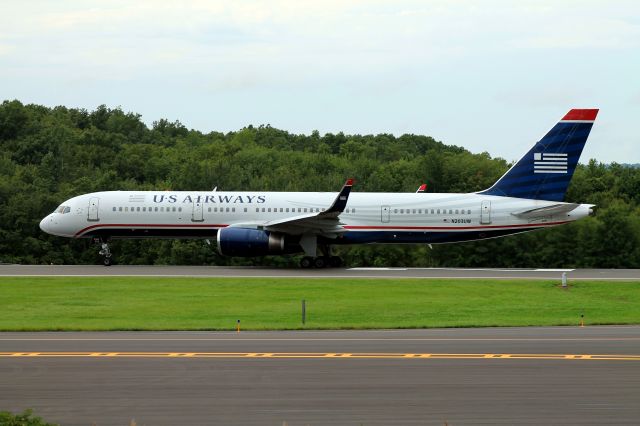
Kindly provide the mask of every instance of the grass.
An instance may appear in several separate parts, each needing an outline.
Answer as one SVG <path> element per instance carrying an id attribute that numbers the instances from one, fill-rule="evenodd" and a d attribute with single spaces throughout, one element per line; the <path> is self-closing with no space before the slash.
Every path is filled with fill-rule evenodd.
<path id="1" fill-rule="evenodd" d="M 50 330 L 232 330 L 240 318 L 242 330 L 293 329 L 349 329 L 507 326 L 577 325 L 583 313 L 586 324 L 640 324 L 640 282 L 573 282 L 569 290 L 562 290 L 555 281 L 500 280 L 370 279 L 231 278 L 67 277 L 2 277 L 0 281 L 0 331 Z M 301 323 L 301 299 L 306 299 L 307 311 L 306 326 Z"/>

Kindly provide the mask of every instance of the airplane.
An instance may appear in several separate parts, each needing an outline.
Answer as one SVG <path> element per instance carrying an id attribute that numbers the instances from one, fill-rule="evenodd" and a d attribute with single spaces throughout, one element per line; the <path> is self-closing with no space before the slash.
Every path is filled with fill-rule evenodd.
<path id="1" fill-rule="evenodd" d="M 222 255 L 248 257 L 305 253 L 300 262 L 302 268 L 341 267 L 342 258 L 332 255 L 332 247 L 340 245 L 365 244 L 419 244 L 453 243 L 499 237 L 566 224 L 593 214 L 593 204 L 563 203 L 564 196 L 599 109 L 571 109 L 559 122 L 498 180 L 488 189 L 472 193 L 379 193 L 351 192 L 354 179 L 348 179 L 338 193 L 328 192 L 202 191 L 106 191 L 79 195 L 64 202 L 52 213 L 41 220 L 40 227 L 45 233 L 70 238 L 91 238 L 101 245 L 104 266 L 112 265 L 112 255 L 108 244 L 111 239 L 142 238 L 182 238 L 217 239 L 217 249 Z"/>

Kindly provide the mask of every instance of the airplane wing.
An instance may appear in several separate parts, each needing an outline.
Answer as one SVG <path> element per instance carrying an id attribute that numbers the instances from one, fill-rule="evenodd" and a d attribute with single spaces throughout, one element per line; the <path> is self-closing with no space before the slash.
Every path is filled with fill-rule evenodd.
<path id="1" fill-rule="evenodd" d="M 533 218 L 552 215 L 567 213 L 573 210 L 579 206 L 579 204 L 571 203 L 563 203 L 561 204 L 555 204 L 543 207 L 526 210 L 518 212 L 512 213 L 511 214 L 520 218 Z"/>
<path id="2" fill-rule="evenodd" d="M 353 183 L 353 179 L 347 179 L 341 190 L 331 205 L 326 210 L 316 213 L 275 220 L 264 223 L 262 227 L 266 230 L 281 232 L 291 234 L 299 234 L 308 233 L 321 234 L 327 236 L 336 236 L 340 233 L 345 232 L 339 219 L 340 215 L 345 209 Z"/>

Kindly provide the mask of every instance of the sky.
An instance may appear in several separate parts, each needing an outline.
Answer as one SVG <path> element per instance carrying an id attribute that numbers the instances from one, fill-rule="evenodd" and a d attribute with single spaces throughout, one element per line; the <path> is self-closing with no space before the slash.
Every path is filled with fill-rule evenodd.
<path id="1" fill-rule="evenodd" d="M 24 1 L 4 0 L 0 6 L 0 99 L 17 99 L 25 103 L 93 109 L 102 104 L 141 114 L 147 124 L 165 117 L 202 132 L 238 130 L 244 126 L 266 124 L 295 133 L 326 132 L 351 134 L 408 133 L 429 135 L 443 142 L 511 161 L 518 159 L 571 108 L 601 108 L 580 162 L 593 158 L 603 162 L 640 163 L 640 139 L 637 125 L 640 120 L 640 1 L 570 0 L 467 1 L 463 0 L 378 1 L 236 0 Z"/>

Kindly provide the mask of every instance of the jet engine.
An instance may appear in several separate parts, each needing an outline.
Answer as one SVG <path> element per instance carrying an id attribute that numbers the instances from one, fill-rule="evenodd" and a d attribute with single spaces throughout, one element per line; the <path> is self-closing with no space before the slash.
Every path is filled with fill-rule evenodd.
<path id="1" fill-rule="evenodd" d="M 276 255 L 297 253 L 302 251 L 298 238 L 288 235 L 255 229 L 229 227 L 220 229 L 217 234 L 217 244 L 219 253 L 226 256 L 251 257 L 269 255 Z"/>

